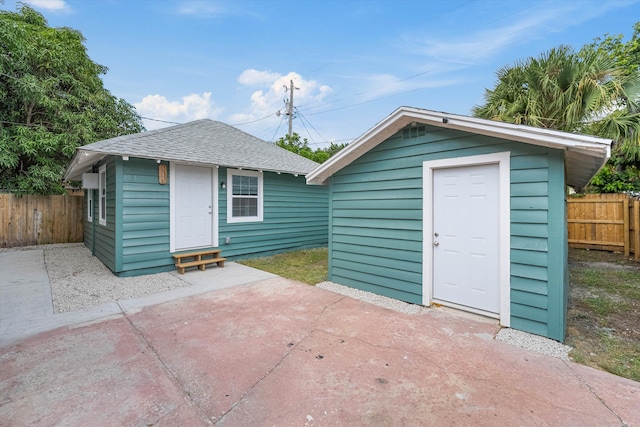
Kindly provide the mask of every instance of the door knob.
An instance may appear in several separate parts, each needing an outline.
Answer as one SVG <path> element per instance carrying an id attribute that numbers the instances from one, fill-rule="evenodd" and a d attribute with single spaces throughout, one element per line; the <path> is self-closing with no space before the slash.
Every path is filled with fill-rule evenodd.
<path id="1" fill-rule="evenodd" d="M 435 247 L 439 246 L 439 242 L 435 241 L 433 243 L 434 248 Z"/>

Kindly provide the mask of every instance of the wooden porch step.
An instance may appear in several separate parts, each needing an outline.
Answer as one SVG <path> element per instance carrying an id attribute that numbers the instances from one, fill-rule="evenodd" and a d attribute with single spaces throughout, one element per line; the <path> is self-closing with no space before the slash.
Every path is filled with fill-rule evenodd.
<path id="1" fill-rule="evenodd" d="M 206 265 L 209 264 L 216 263 L 220 268 L 224 267 L 224 262 L 227 258 L 220 257 L 221 250 L 217 249 L 210 250 L 205 250 L 171 255 L 175 261 L 175 266 L 180 274 L 184 274 L 187 267 L 196 266 L 202 271 L 205 271 Z"/>

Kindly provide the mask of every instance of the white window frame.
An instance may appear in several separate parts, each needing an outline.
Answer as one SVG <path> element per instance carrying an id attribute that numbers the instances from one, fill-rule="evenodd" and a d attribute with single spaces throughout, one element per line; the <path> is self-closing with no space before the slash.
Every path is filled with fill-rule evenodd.
<path id="1" fill-rule="evenodd" d="M 99 169 L 99 184 L 98 188 L 99 192 L 98 196 L 99 200 L 99 225 L 107 225 L 107 198 L 106 191 L 107 193 L 106 184 L 107 178 L 106 169 L 106 165 L 102 165 Z"/>
<path id="2" fill-rule="evenodd" d="M 227 190 L 227 223 L 258 222 L 263 221 L 263 173 L 259 171 L 254 171 L 234 169 L 227 169 L 227 182 L 226 186 Z M 257 216 L 245 217 L 233 217 L 233 175 L 238 176 L 249 176 L 258 178 L 257 212 Z M 247 197 L 245 196 L 237 196 L 240 197 Z"/>
<path id="3" fill-rule="evenodd" d="M 86 190 L 87 196 L 87 221 L 89 222 L 93 222 L 93 218 L 94 198 L 94 190 L 92 189 L 88 189 Z"/>

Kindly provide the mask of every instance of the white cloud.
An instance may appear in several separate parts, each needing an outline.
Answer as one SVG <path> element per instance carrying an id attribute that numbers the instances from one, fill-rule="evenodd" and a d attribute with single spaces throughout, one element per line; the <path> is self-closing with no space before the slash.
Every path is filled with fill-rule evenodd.
<path id="1" fill-rule="evenodd" d="M 224 12 L 218 3 L 201 1 L 187 1 L 181 3 L 178 7 L 178 12 L 183 15 L 207 16 L 211 16 L 223 14 Z"/>
<path id="2" fill-rule="evenodd" d="M 333 92 L 331 88 L 314 80 L 304 80 L 300 74 L 293 72 L 283 75 L 275 72 L 247 69 L 238 78 L 238 82 L 244 87 L 259 88 L 250 95 L 250 103 L 244 112 L 231 115 L 229 119 L 231 123 L 244 123 L 273 115 L 276 120 L 276 111 L 284 112 L 285 105 L 284 100 L 289 98 L 288 89 L 293 79 L 294 85 L 294 106 L 298 107 L 304 105 L 317 104 Z"/>
<path id="3" fill-rule="evenodd" d="M 44 9 L 50 11 L 62 12 L 71 11 L 70 7 L 66 4 L 65 0 L 26 0 L 25 2 L 29 4 L 35 8 Z"/>
<path id="4" fill-rule="evenodd" d="M 288 92 L 285 88 L 289 88 L 292 79 L 294 86 L 293 103 L 295 107 L 318 104 L 328 95 L 333 94 L 333 89 L 314 80 L 304 80 L 300 74 L 292 72 L 284 75 L 270 71 L 264 71 L 248 69 L 238 76 L 238 83 L 245 87 L 258 88 L 251 94 L 249 105 L 244 112 L 234 114 L 229 117 L 230 123 L 245 123 L 266 117 L 273 116 L 273 121 L 278 121 L 276 112 L 285 112 L 285 104 L 284 100 L 288 98 Z"/>
<path id="5" fill-rule="evenodd" d="M 214 119 L 221 113 L 223 109 L 215 106 L 214 102 L 211 99 L 211 92 L 205 92 L 202 94 L 192 94 L 182 97 L 182 101 L 172 101 L 163 96 L 158 94 L 145 96 L 139 103 L 134 103 L 135 108 L 140 116 L 158 120 L 181 123 L 206 118 Z M 150 120 L 142 119 L 147 130 L 157 129 L 171 125 L 166 123 Z"/>
<path id="6" fill-rule="evenodd" d="M 243 85 L 250 86 L 258 86 L 267 85 L 275 81 L 281 77 L 280 74 L 267 71 L 260 71 L 253 69 L 246 69 L 238 78 L 238 82 Z"/>
<path id="7" fill-rule="evenodd" d="M 255 14 L 249 10 L 244 10 L 239 7 L 237 3 L 227 1 L 193 0 L 183 0 L 178 3 L 177 12 L 181 15 L 195 16 L 201 18 L 209 18 L 218 16 L 229 15 L 238 16 L 242 15 L 255 16 Z"/>
<path id="8" fill-rule="evenodd" d="M 585 7 L 579 2 L 564 3 L 559 1 L 556 5 L 547 4 L 548 7 L 532 9 L 535 4 L 523 10 L 515 16 L 510 15 L 506 25 L 495 24 L 490 29 L 481 31 L 469 31 L 465 35 L 457 37 L 449 34 L 445 37 L 441 37 L 431 34 L 413 35 L 404 40 L 410 43 L 409 50 L 416 48 L 420 52 L 431 58 L 452 63 L 475 64 L 480 60 L 493 56 L 509 46 L 534 39 L 551 32 L 560 32 L 591 19 L 596 18 L 610 9 L 623 5 L 623 3 L 611 2 L 602 3 L 590 2 L 584 2 L 590 7 Z"/>

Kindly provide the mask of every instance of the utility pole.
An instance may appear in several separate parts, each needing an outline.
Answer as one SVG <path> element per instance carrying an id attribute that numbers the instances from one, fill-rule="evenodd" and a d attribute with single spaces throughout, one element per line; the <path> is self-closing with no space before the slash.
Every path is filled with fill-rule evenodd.
<path id="1" fill-rule="evenodd" d="M 290 89 L 285 86 L 285 90 L 287 90 L 288 88 L 289 94 L 289 99 L 287 107 L 287 114 L 289 118 L 288 129 L 288 134 L 290 138 L 292 135 L 292 122 L 294 117 L 293 110 L 293 94 L 294 90 L 299 90 L 299 88 L 295 87 L 294 86 L 293 80 L 291 80 L 290 83 Z"/>

